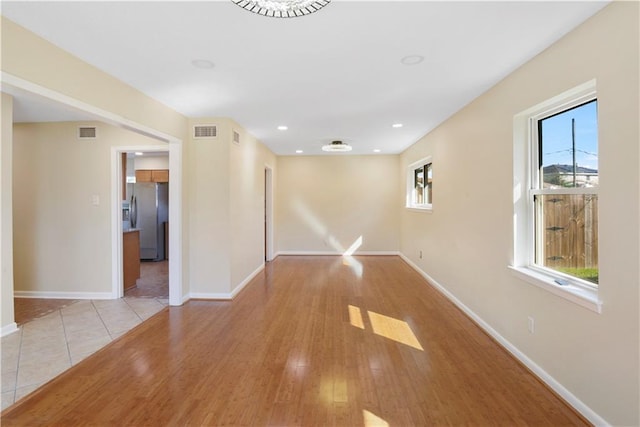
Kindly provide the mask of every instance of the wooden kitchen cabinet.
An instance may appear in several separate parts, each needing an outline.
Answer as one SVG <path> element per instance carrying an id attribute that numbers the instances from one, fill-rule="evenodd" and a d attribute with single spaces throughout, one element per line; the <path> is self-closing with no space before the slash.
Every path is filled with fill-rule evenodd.
<path id="1" fill-rule="evenodd" d="M 132 231 L 125 231 L 123 234 L 123 286 L 125 291 L 137 285 L 137 278 L 140 278 L 140 235 L 139 230 L 134 230 Z"/>
<path id="2" fill-rule="evenodd" d="M 136 182 L 150 182 L 165 183 L 169 181 L 169 170 L 164 169 L 162 170 L 136 170 Z"/>
<path id="3" fill-rule="evenodd" d="M 151 176 L 152 182 L 165 183 L 169 182 L 169 170 L 152 170 L 151 172 Z"/>

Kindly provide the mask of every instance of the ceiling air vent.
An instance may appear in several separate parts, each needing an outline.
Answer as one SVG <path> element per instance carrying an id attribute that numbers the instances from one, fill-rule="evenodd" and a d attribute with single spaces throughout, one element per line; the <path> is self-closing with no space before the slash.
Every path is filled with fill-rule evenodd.
<path id="1" fill-rule="evenodd" d="M 214 125 L 194 125 L 194 133 L 193 135 L 194 139 L 211 139 L 217 137 L 217 127 Z"/>
<path id="2" fill-rule="evenodd" d="M 97 135 L 97 131 L 96 127 L 79 127 L 78 130 L 78 138 L 81 139 L 96 139 Z"/>
<path id="3" fill-rule="evenodd" d="M 240 135 L 237 131 L 233 131 L 233 141 L 234 143 L 239 145 L 240 143 Z"/>

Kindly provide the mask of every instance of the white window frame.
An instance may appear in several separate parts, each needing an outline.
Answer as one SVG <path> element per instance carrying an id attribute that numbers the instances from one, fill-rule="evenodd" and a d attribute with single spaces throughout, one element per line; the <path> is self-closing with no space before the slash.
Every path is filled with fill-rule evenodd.
<path id="1" fill-rule="evenodd" d="M 406 202 L 405 207 L 410 210 L 414 210 L 420 212 L 432 212 L 433 208 L 433 200 L 429 203 L 425 203 L 419 204 L 415 202 L 416 197 L 415 194 L 415 188 L 414 184 L 415 170 L 426 165 L 431 165 L 431 171 L 433 175 L 433 166 L 432 157 L 428 156 L 410 164 L 407 168 L 407 185 Z M 425 169 L 424 174 L 424 179 L 427 180 L 427 173 Z M 426 193 L 423 198 L 426 200 Z"/>
<path id="2" fill-rule="evenodd" d="M 544 194 L 555 194 L 555 190 L 539 188 L 538 137 L 538 129 L 537 122 L 556 113 L 564 111 L 596 99 L 596 83 L 594 79 L 514 116 L 514 182 L 513 249 L 509 267 L 515 276 L 529 283 L 600 314 L 602 305 L 598 295 L 598 288 L 587 281 L 547 268 L 535 264 L 535 215 L 534 196 Z M 562 190 L 563 194 L 598 194 L 597 188 L 573 188 Z"/>

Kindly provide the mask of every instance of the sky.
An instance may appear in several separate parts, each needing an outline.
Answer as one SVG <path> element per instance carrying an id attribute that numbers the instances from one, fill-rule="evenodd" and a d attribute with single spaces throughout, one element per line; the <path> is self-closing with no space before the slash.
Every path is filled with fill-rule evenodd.
<path id="1" fill-rule="evenodd" d="M 544 166 L 557 164 L 572 165 L 572 142 L 571 119 L 575 118 L 576 134 L 576 162 L 578 166 L 598 169 L 598 139 L 597 116 L 597 101 L 591 102 L 546 119 L 542 120 L 542 132 L 543 144 L 542 151 L 543 157 L 542 162 Z"/>

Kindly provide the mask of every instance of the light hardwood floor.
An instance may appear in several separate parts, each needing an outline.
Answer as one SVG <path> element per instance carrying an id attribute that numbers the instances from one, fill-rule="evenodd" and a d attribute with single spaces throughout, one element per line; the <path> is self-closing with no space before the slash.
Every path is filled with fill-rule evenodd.
<path id="1" fill-rule="evenodd" d="M 191 301 L 180 307 L 169 307 L 2 413 L 2 425 L 281 425 L 391 426 L 436 425 L 533 425 L 537 426 L 588 425 L 576 414 L 398 257 L 280 257 L 270 264 L 231 302 Z"/>

